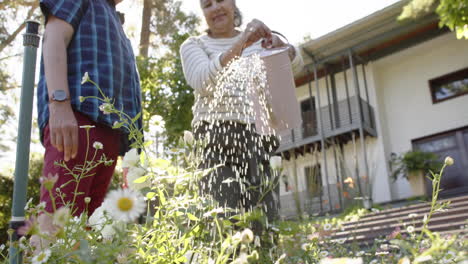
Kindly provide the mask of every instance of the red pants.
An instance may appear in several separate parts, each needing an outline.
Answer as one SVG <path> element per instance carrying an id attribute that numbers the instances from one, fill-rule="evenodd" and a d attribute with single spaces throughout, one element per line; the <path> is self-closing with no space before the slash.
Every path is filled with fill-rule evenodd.
<path id="1" fill-rule="evenodd" d="M 86 129 L 82 128 L 78 130 L 79 143 L 77 156 L 65 163 L 72 170 L 75 166 L 85 164 L 86 149 L 89 147 L 88 160 L 90 162 L 96 151 L 93 147 L 93 143 L 97 141 L 103 143 L 103 149 L 97 151 L 95 160 L 99 160 L 104 153 L 106 158 L 114 160 L 112 166 L 105 166 L 102 164 L 91 171 L 90 176 L 82 178 L 78 185 L 77 193 L 83 193 L 76 196 L 75 203 L 73 208 L 75 216 L 79 215 L 86 209 L 86 205 L 84 201 L 84 197 L 90 197 L 91 201 L 88 205 L 88 215 L 92 214 L 96 208 L 100 206 L 106 194 L 114 172 L 116 162 L 119 152 L 120 132 L 104 125 L 92 121 L 86 116 L 75 111 L 75 116 L 79 126 L 88 125 L 92 125 L 96 127 L 89 129 L 89 145 L 88 147 Z M 61 188 L 60 186 L 74 179 L 73 176 L 67 174 L 66 170 L 58 166 L 54 165 L 54 162 L 64 160 L 64 153 L 59 151 L 51 145 L 49 126 L 44 127 L 44 145 L 45 149 L 43 175 L 47 176 L 49 173 L 53 175 L 58 174 L 59 178 L 52 190 L 52 194 L 55 198 L 56 207 L 61 208 L 64 204 L 62 200 L 58 195 L 55 188 L 60 188 L 60 194 L 65 194 L 64 200 L 65 204 L 72 202 L 77 185 L 75 181 Z M 49 213 L 53 211 L 53 207 L 50 195 L 45 188 L 41 185 L 41 195 L 40 200 L 46 203 L 46 209 Z"/>

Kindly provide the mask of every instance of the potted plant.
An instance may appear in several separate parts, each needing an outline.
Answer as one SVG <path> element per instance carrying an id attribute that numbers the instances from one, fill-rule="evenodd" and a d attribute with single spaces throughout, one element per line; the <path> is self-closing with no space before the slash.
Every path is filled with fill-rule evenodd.
<path id="1" fill-rule="evenodd" d="M 425 183 L 425 176 L 429 174 L 432 171 L 437 171 L 440 167 L 442 163 L 439 161 L 439 157 L 434 153 L 421 151 L 419 150 L 415 150 L 413 151 L 409 151 L 399 156 L 393 154 L 390 162 L 392 173 L 392 177 L 395 182 L 399 177 L 403 177 L 407 179 L 410 183 L 411 188 L 415 196 L 421 196 L 426 194 Z"/>

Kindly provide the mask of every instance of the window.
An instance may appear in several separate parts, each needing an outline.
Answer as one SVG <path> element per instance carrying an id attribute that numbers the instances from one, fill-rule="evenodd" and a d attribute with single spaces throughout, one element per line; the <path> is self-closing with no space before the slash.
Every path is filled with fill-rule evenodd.
<path id="1" fill-rule="evenodd" d="M 429 81 L 433 103 L 436 103 L 463 95 L 468 94 L 468 68 L 467 68 L 451 73 L 444 76 L 433 79 Z"/>
<path id="2" fill-rule="evenodd" d="M 451 156 L 455 161 L 454 165 L 445 168 L 443 176 L 441 180 L 440 186 L 442 190 L 441 196 L 447 197 L 453 195 L 464 194 L 468 192 L 468 127 L 458 129 L 418 139 L 412 141 L 413 145 L 416 149 L 437 154 L 440 158 L 440 161 L 443 162 L 446 156 Z M 429 194 L 432 192 L 432 186 L 429 181 L 426 186 Z"/>
<path id="3" fill-rule="evenodd" d="M 303 127 L 304 131 L 303 136 L 306 137 L 314 136 L 318 134 L 318 132 L 316 112 L 315 97 L 312 97 L 312 100 L 309 98 L 301 102 L 301 110 L 303 122 Z"/>
<path id="4" fill-rule="evenodd" d="M 320 194 L 320 189 L 322 186 L 321 168 L 320 164 L 315 166 L 309 167 L 305 167 L 305 173 L 306 185 L 307 191 L 311 194 L 315 196 L 319 196 Z"/>

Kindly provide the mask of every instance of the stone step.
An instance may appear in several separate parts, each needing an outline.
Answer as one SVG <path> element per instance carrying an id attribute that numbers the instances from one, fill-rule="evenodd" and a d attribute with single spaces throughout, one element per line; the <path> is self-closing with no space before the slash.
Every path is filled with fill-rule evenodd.
<path id="1" fill-rule="evenodd" d="M 336 231 L 333 236 L 340 236 L 347 235 L 350 233 L 373 232 L 384 232 L 393 231 L 397 226 L 411 225 L 417 227 L 422 226 L 422 221 L 418 221 L 414 219 L 411 219 L 407 221 L 402 221 L 402 219 L 397 218 L 387 219 L 387 220 L 374 223 L 370 224 L 368 223 L 362 226 L 357 225 L 353 228 L 347 228 L 342 231 Z M 430 220 L 429 224 L 443 223 L 445 221 L 463 221 L 468 219 L 468 207 L 463 208 L 459 208 L 458 210 L 450 210 L 445 212 L 439 213 L 434 214 Z M 444 223 L 450 224 L 450 222 L 446 222 Z"/>
<path id="2" fill-rule="evenodd" d="M 376 218 L 372 220 L 366 221 L 360 221 L 349 223 L 343 224 L 343 230 L 350 230 L 366 228 L 384 226 L 392 223 L 399 222 L 406 222 L 404 223 L 413 222 L 422 222 L 424 215 L 429 213 L 430 208 L 420 208 L 416 210 L 412 210 L 408 211 L 403 214 L 390 214 L 386 217 L 382 217 Z M 467 215 L 468 213 L 468 201 L 466 202 L 460 203 L 452 205 L 448 210 L 440 212 L 436 212 L 433 216 L 433 220 L 439 217 L 442 217 L 448 215 L 464 214 Z M 339 233 L 340 229 L 335 232 Z M 415 216 L 411 216 L 411 214 L 415 214 Z"/>
<path id="3" fill-rule="evenodd" d="M 422 203 L 418 203 L 406 206 L 396 208 L 386 209 L 382 210 L 378 212 L 373 212 L 368 214 L 363 218 L 370 218 L 384 214 L 395 213 L 419 208 L 430 207 L 430 202 L 420 202 Z M 450 201 L 452 205 L 461 202 L 468 201 L 468 195 L 464 195 L 466 196 L 462 196 L 445 199 L 441 199 L 437 202 L 442 203 Z"/>
<path id="4" fill-rule="evenodd" d="M 383 210 L 377 213 L 371 213 L 366 215 L 362 217 L 357 221 L 350 221 L 343 224 L 344 227 L 351 226 L 355 225 L 357 223 L 362 225 L 363 223 L 377 221 L 384 219 L 388 219 L 408 216 L 410 214 L 417 214 L 423 216 L 424 214 L 429 212 L 430 207 L 430 203 L 423 203 L 418 205 L 414 205 L 398 208 Z M 464 196 L 463 199 L 446 200 L 442 200 L 438 203 L 448 202 L 446 201 L 451 201 L 449 208 L 455 209 L 456 208 L 463 207 L 468 205 L 468 196 Z"/>
<path id="5" fill-rule="evenodd" d="M 370 242 L 374 240 L 379 237 L 384 239 L 394 231 L 397 227 L 401 228 L 400 234 L 408 234 L 406 227 L 410 225 L 405 225 L 402 223 L 395 223 L 389 225 L 378 228 L 368 228 L 357 230 L 353 233 L 352 231 L 336 233 L 332 235 L 332 240 L 338 241 L 339 240 L 345 238 L 350 242 L 355 241 L 360 243 L 363 242 Z M 462 228 L 467 224 L 468 214 L 464 214 L 462 215 L 451 215 L 443 217 L 435 218 L 431 219 L 428 228 L 433 232 L 452 231 L 457 232 L 454 230 L 462 230 L 464 232 L 468 232 L 467 228 Z M 421 231 L 422 227 L 422 222 L 417 224 L 412 224 L 415 228 L 415 232 Z"/>
<path id="6" fill-rule="evenodd" d="M 441 235 L 457 235 L 463 238 L 468 238 L 468 229 L 454 229 L 455 226 L 462 226 L 467 223 L 464 221 L 457 221 L 459 222 L 454 222 L 450 224 L 445 224 L 429 225 L 429 229 L 433 232 L 437 232 Z M 357 243 L 360 245 L 373 244 L 376 239 L 388 240 L 387 236 L 382 234 L 369 233 L 367 234 L 357 234 L 353 236 L 341 237 L 334 237 L 330 240 L 336 243 L 346 237 L 345 243 Z M 418 235 L 421 230 L 421 227 L 416 227 L 415 231 Z M 402 228 L 401 234 L 408 235 L 408 232 Z"/>

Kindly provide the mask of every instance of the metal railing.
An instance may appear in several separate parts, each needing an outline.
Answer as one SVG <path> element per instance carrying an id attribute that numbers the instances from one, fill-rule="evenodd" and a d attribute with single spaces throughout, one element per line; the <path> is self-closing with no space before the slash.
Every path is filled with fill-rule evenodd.
<path id="1" fill-rule="evenodd" d="M 325 138 L 333 137 L 353 131 L 359 128 L 359 102 L 357 96 L 353 96 L 338 102 L 337 104 L 324 106 L 320 108 L 323 122 L 323 132 Z M 320 141 L 320 129 L 318 119 L 318 111 L 314 110 L 303 113 L 303 126 L 285 130 L 278 132 L 281 138 L 280 145 L 278 152 L 280 152 L 307 144 Z M 362 106 L 363 124 L 364 129 L 371 134 L 375 136 L 375 117 L 373 107 L 366 101 L 359 97 Z"/>

